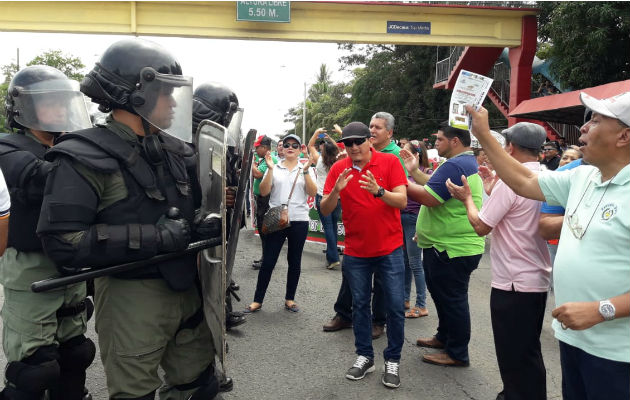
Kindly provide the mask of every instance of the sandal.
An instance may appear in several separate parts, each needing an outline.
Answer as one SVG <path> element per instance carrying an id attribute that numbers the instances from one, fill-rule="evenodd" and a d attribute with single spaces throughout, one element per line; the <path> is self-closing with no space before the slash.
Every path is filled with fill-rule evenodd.
<path id="1" fill-rule="evenodd" d="M 255 303 L 260 305 L 257 307 L 252 307 L 252 303 L 243 311 L 246 315 L 247 314 L 253 313 L 258 311 L 262 308 L 262 304 L 258 303 Z"/>
<path id="2" fill-rule="evenodd" d="M 425 307 L 424 309 L 416 306 L 412 307 L 409 311 L 405 313 L 405 318 L 416 318 L 423 317 L 428 315 L 428 311 Z"/>
<path id="3" fill-rule="evenodd" d="M 286 310 L 297 313 L 298 312 L 300 311 L 299 306 L 294 302 L 290 304 L 285 303 L 284 307 L 285 307 Z"/>

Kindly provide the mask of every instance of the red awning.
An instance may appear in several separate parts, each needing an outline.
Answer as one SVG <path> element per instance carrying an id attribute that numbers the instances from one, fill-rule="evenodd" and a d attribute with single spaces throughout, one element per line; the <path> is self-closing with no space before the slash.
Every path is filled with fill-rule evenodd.
<path id="1" fill-rule="evenodd" d="M 579 92 L 584 92 L 598 99 L 608 98 L 621 93 L 630 91 L 630 80 L 621 81 L 575 91 L 535 98 L 530 100 L 523 101 L 508 115 L 512 117 L 526 118 L 540 121 L 555 122 L 573 125 L 582 125 L 584 116 L 584 107 L 581 103 L 579 97 Z"/>

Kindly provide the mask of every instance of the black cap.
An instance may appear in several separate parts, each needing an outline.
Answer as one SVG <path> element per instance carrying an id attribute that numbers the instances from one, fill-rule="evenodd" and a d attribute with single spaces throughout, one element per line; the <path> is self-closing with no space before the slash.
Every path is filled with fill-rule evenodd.
<path id="1" fill-rule="evenodd" d="M 342 135 L 340 141 L 347 139 L 362 138 L 370 138 L 371 136 L 369 128 L 364 123 L 360 122 L 351 122 L 342 129 Z"/>

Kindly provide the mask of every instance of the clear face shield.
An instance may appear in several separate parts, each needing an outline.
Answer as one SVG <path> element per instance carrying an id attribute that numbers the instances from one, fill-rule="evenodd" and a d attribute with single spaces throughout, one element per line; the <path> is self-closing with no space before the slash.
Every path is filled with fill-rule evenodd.
<path id="1" fill-rule="evenodd" d="M 14 99 L 15 121 L 29 129 L 48 132 L 69 132 L 88 128 L 92 126 L 86 103 L 82 94 L 79 90 L 79 83 L 67 79 L 41 81 L 27 86 L 14 88 L 13 99 Z"/>
<path id="2" fill-rule="evenodd" d="M 132 94 L 132 102 L 134 110 L 149 123 L 169 135 L 189 143 L 192 143 L 192 78 L 176 75 L 160 74 L 150 67 L 146 67 L 141 71 L 140 88 Z"/>

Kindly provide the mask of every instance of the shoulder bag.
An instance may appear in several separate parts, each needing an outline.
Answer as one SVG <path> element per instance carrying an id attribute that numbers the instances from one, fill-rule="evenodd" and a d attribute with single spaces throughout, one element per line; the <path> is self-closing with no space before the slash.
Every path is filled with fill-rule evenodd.
<path id="1" fill-rule="evenodd" d="M 279 206 L 271 207 L 264 215 L 262 227 L 262 233 L 267 234 L 275 232 L 286 228 L 290 226 L 290 222 L 288 212 L 288 204 L 291 198 L 298 178 L 300 174 L 300 170 L 298 166 L 298 170 L 289 195 L 287 202 Z"/>

